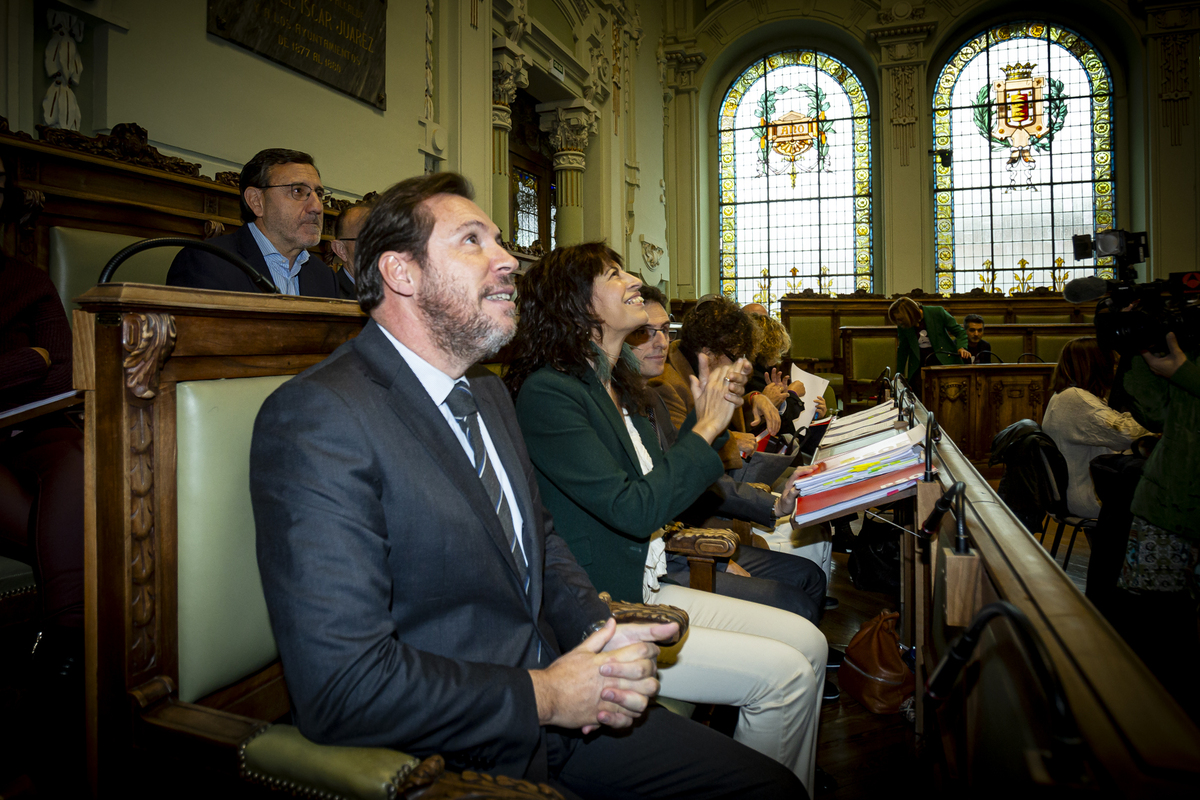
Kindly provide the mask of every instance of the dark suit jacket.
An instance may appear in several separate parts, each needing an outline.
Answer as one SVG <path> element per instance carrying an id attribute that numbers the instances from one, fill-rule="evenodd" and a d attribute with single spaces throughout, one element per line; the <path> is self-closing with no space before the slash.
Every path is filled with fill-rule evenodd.
<path id="1" fill-rule="evenodd" d="M 339 297 L 357 302 L 357 286 L 348 276 L 344 267 L 335 273 L 338 292 Z"/>
<path id="2" fill-rule="evenodd" d="M 260 293 L 258 287 L 238 267 L 216 256 L 194 248 L 184 248 L 176 256 L 168 272 L 167 285 L 216 290 Z M 233 233 L 213 238 L 208 242 L 243 258 L 269 281 L 274 282 L 261 251 L 247 225 L 243 225 Z M 301 296 L 337 298 L 338 294 L 333 271 L 319 258 L 311 254 L 299 274 L 299 287 Z"/>
<path id="3" fill-rule="evenodd" d="M 656 432 L 647 418 L 633 414 L 633 423 L 655 466 L 643 477 L 634 447 L 620 413 L 592 369 L 582 379 L 545 367 L 526 379 L 516 401 L 517 414 L 547 509 L 553 514 L 559 531 L 598 589 L 610 592 L 615 599 L 642 603 L 643 574 L 650 535 L 690 506 L 724 471 L 716 451 L 687 425 L 670 451 L 664 454 L 658 444 Z"/>
<path id="4" fill-rule="evenodd" d="M 956 353 L 958 349 L 966 347 L 967 337 L 965 329 L 947 312 L 943 308 L 935 306 L 923 306 L 925 326 L 937 362 L 944 365 L 962 364 L 962 359 L 957 355 L 951 355 L 944 351 Z M 898 327 L 897 372 L 906 376 L 914 387 L 921 370 L 918 333 L 916 328 Z"/>
<path id="5" fill-rule="evenodd" d="M 291 697 L 294 719 L 304 735 L 320 743 L 394 747 L 422 757 L 439 751 L 455 766 L 544 780 L 545 757 L 529 669 L 542 667 L 583 639 L 586 626 L 610 614 L 542 508 L 537 485 L 505 387 L 487 371 L 470 376 L 471 388 L 521 508 L 531 584 L 526 595 L 496 513 L 468 457 L 436 405 L 374 321 L 360 335 L 273 393 L 257 416 L 251 452 L 251 481 L 260 574 Z"/>

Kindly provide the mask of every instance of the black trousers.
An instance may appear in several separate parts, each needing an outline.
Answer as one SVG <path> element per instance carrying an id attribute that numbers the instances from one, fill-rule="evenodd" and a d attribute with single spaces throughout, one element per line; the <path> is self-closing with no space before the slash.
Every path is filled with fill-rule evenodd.
<path id="1" fill-rule="evenodd" d="M 817 624 L 823 614 L 826 580 L 823 570 L 811 560 L 799 556 L 753 547 L 740 547 L 735 562 L 752 575 L 748 578 L 728 573 L 724 564 L 719 565 L 714 577 L 714 591 L 718 594 L 759 603 L 795 613 Z M 689 585 L 690 575 L 685 556 L 669 555 L 667 579 L 684 587 Z"/>
<path id="2" fill-rule="evenodd" d="M 800 800 L 809 796 L 797 777 L 777 762 L 705 726 L 679 716 L 659 706 L 652 706 L 632 728 L 616 731 L 605 729 L 583 737 L 579 732 L 549 731 L 546 742 L 551 784 L 569 798 L 632 800 L 643 798 L 752 798 Z"/>

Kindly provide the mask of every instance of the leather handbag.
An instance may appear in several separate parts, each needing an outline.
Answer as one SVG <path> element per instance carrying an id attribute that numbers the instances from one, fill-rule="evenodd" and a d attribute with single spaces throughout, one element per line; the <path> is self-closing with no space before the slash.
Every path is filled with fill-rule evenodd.
<path id="1" fill-rule="evenodd" d="M 903 661 L 895 626 L 900 614 L 886 610 L 863 625 L 847 647 L 843 664 L 838 671 L 839 688 L 848 693 L 871 712 L 877 714 L 895 714 L 901 710 L 901 704 L 915 692 L 915 677 Z"/>

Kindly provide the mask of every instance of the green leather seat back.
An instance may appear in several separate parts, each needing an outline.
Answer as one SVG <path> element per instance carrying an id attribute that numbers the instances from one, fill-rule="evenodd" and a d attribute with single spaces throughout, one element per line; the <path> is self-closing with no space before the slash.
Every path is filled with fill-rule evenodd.
<path id="1" fill-rule="evenodd" d="M 849 377 L 853 380 L 873 380 L 882 372 L 884 368 L 890 366 L 895 370 L 896 360 L 897 342 L 895 338 L 889 337 L 854 337 L 852 341 L 853 374 Z"/>
<path id="2" fill-rule="evenodd" d="M 1056 324 L 1071 323 L 1072 321 L 1070 313 L 1063 313 L 1059 314 L 1051 313 L 1017 313 L 1014 321 L 1018 324 Z"/>
<path id="3" fill-rule="evenodd" d="M 113 233 L 55 226 L 50 228 L 49 276 L 57 288 L 69 320 L 72 310 L 78 308 L 73 299 L 95 286 L 100 273 L 111 257 L 127 246 L 142 240 L 137 237 Z M 132 282 L 164 285 L 170 264 L 181 247 L 161 247 L 138 253 L 123 263 L 114 276 L 115 282 Z"/>
<path id="4" fill-rule="evenodd" d="M 1005 324 L 1005 318 L 1004 314 L 978 314 L 984 319 L 985 325 L 985 338 L 987 338 L 986 329 L 987 325 Z M 956 318 L 956 320 L 965 327 L 965 321 Z M 966 314 L 961 315 L 965 318 Z M 970 314 L 975 312 L 966 312 Z"/>
<path id="5" fill-rule="evenodd" d="M 291 375 L 221 380 L 182 382 L 176 385 L 178 552 L 178 620 L 179 698 L 190 703 L 267 666 L 279 656 L 270 625 L 256 559 L 255 532 L 249 489 L 249 453 L 254 420 L 264 400 Z"/>
<path id="6" fill-rule="evenodd" d="M 1009 363 L 1015 362 L 1024 350 L 1024 336 L 1020 334 L 999 334 L 992 336 L 988 336 L 985 329 L 985 340 L 989 343 L 994 354 L 1004 362 Z M 997 363 L 993 360 L 983 363 Z"/>
<path id="7" fill-rule="evenodd" d="M 1055 334 L 1051 335 L 1035 335 L 1034 352 L 1047 363 L 1057 363 L 1061 352 L 1066 343 L 1080 337 L 1074 335 Z"/>
<path id="8" fill-rule="evenodd" d="M 830 320 L 826 316 L 801 316 L 795 315 L 790 317 L 790 332 L 792 343 L 791 353 L 793 358 L 814 358 L 826 361 L 833 359 Z"/>
<path id="9" fill-rule="evenodd" d="M 841 326 L 882 326 L 894 324 L 888 321 L 885 314 L 869 315 L 851 315 L 843 314 L 841 317 Z"/>

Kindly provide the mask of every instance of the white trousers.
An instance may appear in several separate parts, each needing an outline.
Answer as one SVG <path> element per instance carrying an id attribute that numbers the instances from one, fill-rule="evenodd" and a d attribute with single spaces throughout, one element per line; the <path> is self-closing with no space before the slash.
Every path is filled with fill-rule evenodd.
<path id="1" fill-rule="evenodd" d="M 653 600 L 658 603 L 675 605 L 689 612 L 690 631 L 681 643 L 664 651 L 658 675 L 663 696 L 694 703 L 738 706 L 740 715 L 734 739 L 791 768 L 812 795 L 819 720 L 828 648 L 824 635 L 804 617 L 767 606 L 663 583 Z"/>

